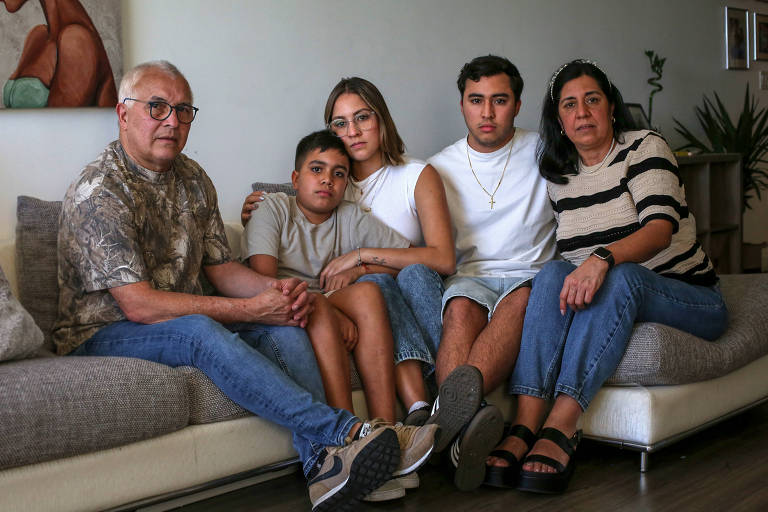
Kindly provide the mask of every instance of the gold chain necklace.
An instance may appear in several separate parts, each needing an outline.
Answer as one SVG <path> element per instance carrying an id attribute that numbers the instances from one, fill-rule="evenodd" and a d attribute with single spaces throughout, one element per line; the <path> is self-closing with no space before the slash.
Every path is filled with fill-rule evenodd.
<path id="1" fill-rule="evenodd" d="M 490 198 L 490 209 L 492 210 L 495 202 L 494 197 L 500 186 L 502 182 L 511 154 L 512 148 L 512 144 L 510 144 L 510 147 L 506 161 L 499 180 L 493 192 L 494 193 L 489 193 L 482 184 L 476 174 L 473 168 L 470 157 L 469 152 L 469 145 L 467 142 L 466 152 L 469 165 L 473 175 L 476 180 L 478 184 L 486 195 Z"/>
<path id="2" fill-rule="evenodd" d="M 383 174 L 387 169 L 386 165 L 374 173 L 376 174 L 375 178 L 368 183 L 367 190 L 363 191 L 363 188 L 353 181 L 350 180 L 352 184 L 360 193 L 360 197 L 355 201 L 362 210 L 366 213 L 370 213 L 372 210 L 373 202 L 378 192 L 378 188 L 371 197 L 370 203 L 370 207 L 364 206 L 363 202 L 376 186 Z M 369 177 L 365 179 L 371 178 Z"/>

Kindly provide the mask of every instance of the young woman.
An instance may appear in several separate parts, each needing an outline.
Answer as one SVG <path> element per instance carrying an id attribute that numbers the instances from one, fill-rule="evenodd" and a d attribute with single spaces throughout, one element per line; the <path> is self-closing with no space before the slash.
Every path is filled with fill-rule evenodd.
<path id="1" fill-rule="evenodd" d="M 398 133 L 382 95 L 372 83 L 362 78 L 352 77 L 341 80 L 330 93 L 325 110 L 325 120 L 329 129 L 342 139 L 352 159 L 351 179 L 344 199 L 358 203 L 360 207 L 411 240 L 413 247 L 405 249 L 381 249 L 365 248 L 342 255 L 330 262 L 321 274 L 321 283 L 326 290 L 337 289 L 359 280 L 376 282 L 380 286 L 386 301 L 395 344 L 396 381 L 398 393 L 409 413 L 405 424 L 422 424 L 429 416 L 428 398 L 422 375 L 422 363 L 427 365 L 426 373 L 431 372 L 441 334 L 441 318 L 442 275 L 452 274 L 455 269 L 455 252 L 448 209 L 442 182 L 436 170 L 422 161 L 406 158 L 404 144 Z M 246 198 L 242 211 L 243 222 L 247 221 L 251 210 L 257 207 L 261 192 L 254 192 Z"/>

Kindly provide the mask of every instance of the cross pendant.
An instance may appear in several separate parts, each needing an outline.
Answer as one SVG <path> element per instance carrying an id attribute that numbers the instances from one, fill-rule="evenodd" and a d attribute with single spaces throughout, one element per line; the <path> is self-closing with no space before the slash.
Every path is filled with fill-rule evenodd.
<path id="1" fill-rule="evenodd" d="M 492 211 L 493 207 L 493 206 L 495 202 L 493 198 L 492 196 L 489 202 L 490 204 L 490 208 Z"/>

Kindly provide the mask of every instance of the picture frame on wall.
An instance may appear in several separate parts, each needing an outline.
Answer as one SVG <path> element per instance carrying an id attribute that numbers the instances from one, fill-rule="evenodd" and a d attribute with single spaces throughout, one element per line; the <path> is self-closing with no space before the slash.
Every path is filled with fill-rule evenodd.
<path id="1" fill-rule="evenodd" d="M 738 8 L 725 7 L 725 41 L 726 69 L 749 69 L 749 14 L 747 10 Z"/>
<path id="2" fill-rule="evenodd" d="M 752 57 L 754 61 L 761 60 L 768 60 L 768 15 L 753 13 L 753 22 L 752 26 L 753 40 L 753 48 Z"/>
<path id="3" fill-rule="evenodd" d="M 624 103 L 635 125 L 635 129 L 652 129 L 648 119 L 641 104 L 637 103 Z"/>

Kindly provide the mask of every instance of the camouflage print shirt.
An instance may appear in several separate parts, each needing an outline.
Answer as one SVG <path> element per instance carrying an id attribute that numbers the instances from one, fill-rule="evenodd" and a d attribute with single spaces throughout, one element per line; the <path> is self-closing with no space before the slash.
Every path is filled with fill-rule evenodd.
<path id="1" fill-rule="evenodd" d="M 221 264 L 232 260 L 217 202 L 216 192 L 210 179 L 198 164 L 182 154 L 174 160 L 171 170 L 161 173 L 151 171 L 138 165 L 128 157 L 118 140 L 109 145 L 98 159 L 87 166 L 66 192 L 59 221 L 58 254 L 59 309 L 53 335 L 59 354 L 65 354 L 73 350 L 103 327 L 126 318 L 108 289 L 147 280 L 157 290 L 196 294 L 203 293 L 199 280 L 202 266 Z"/>

